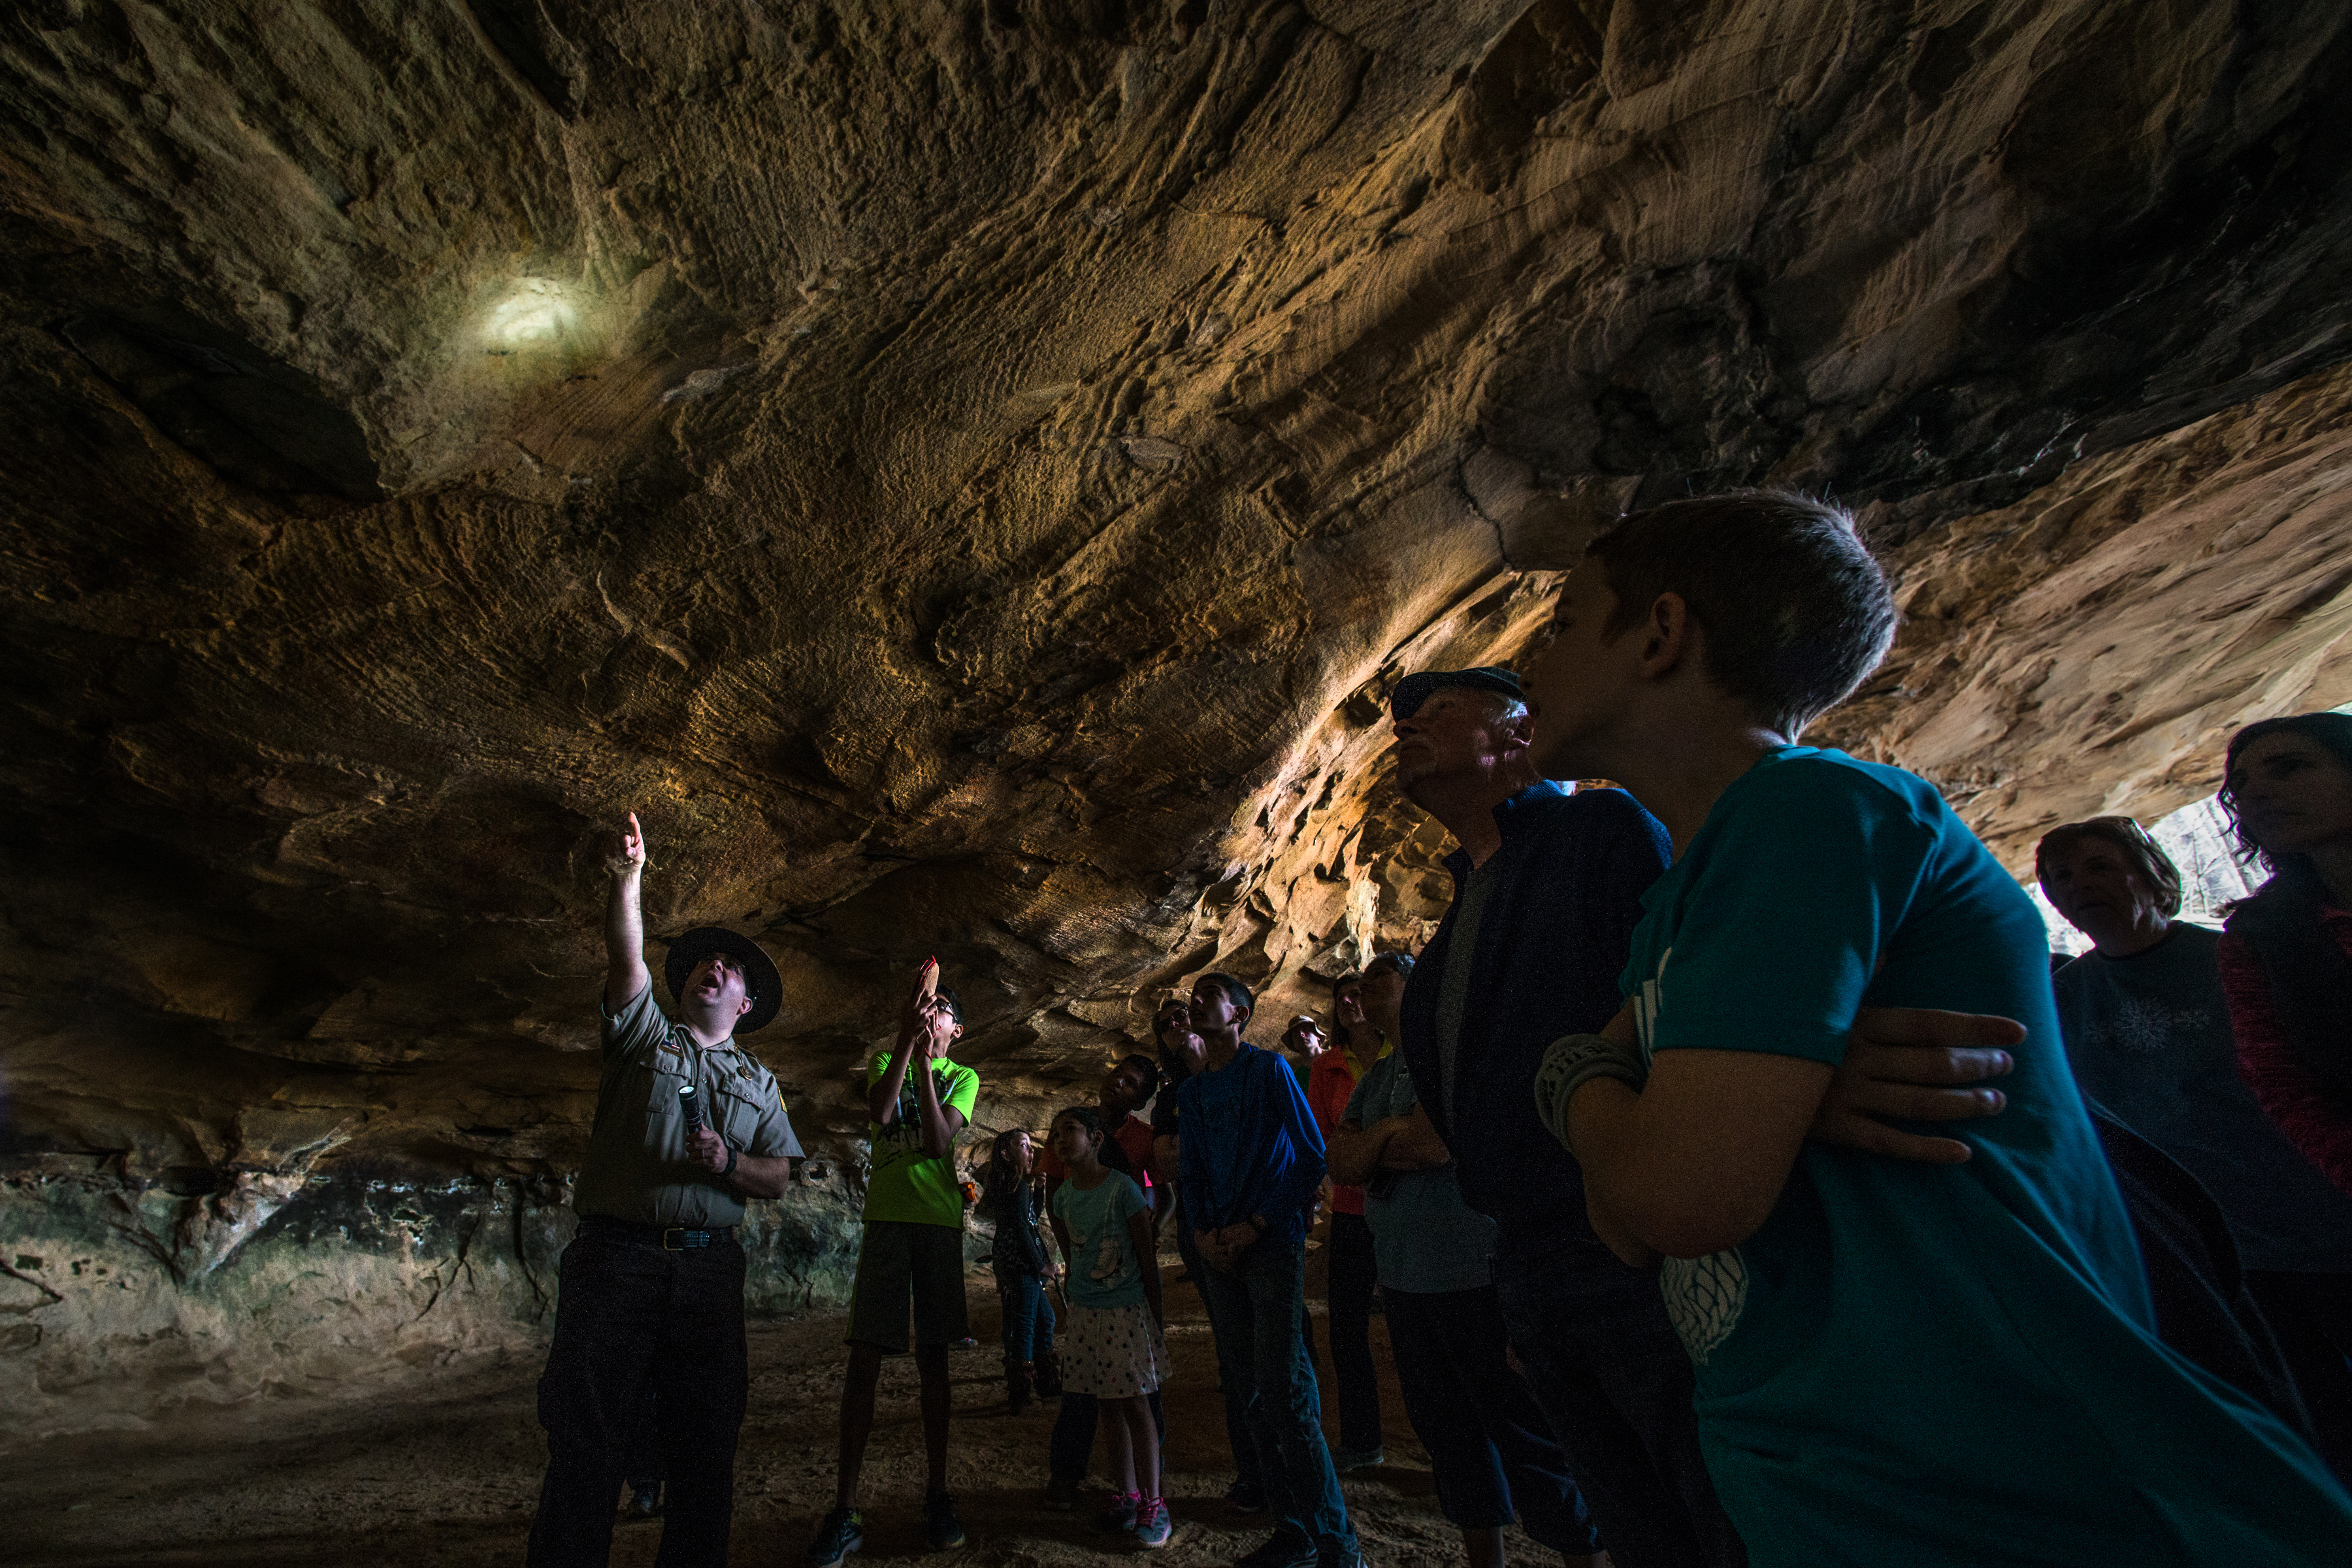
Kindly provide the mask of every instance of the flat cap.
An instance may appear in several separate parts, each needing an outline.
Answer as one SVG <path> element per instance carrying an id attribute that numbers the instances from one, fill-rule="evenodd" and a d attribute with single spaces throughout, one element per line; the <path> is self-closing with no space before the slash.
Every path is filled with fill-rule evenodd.
<path id="1" fill-rule="evenodd" d="M 1462 687 L 1498 693 L 1522 702 L 1526 699 L 1517 676 L 1510 670 L 1496 667 L 1480 667 L 1463 670 L 1419 672 L 1401 679 L 1391 695 L 1391 718 L 1408 721 L 1434 692 L 1449 687 Z"/>

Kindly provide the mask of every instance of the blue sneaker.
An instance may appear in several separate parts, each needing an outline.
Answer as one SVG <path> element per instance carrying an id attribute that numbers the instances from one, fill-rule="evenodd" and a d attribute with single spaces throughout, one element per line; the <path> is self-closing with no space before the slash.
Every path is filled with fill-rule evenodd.
<path id="1" fill-rule="evenodd" d="M 1150 1550 L 1166 1546 L 1172 1536 L 1172 1524 L 1164 1498 L 1155 1498 L 1145 1500 L 1138 1510 L 1132 1529 L 1139 1544 Z"/>
<path id="2" fill-rule="evenodd" d="M 824 1516 L 818 1532 L 806 1552 L 807 1568 L 839 1568 L 848 1554 L 863 1547 L 862 1516 L 857 1510 L 836 1508 Z"/>
<path id="3" fill-rule="evenodd" d="M 1113 1533 L 1133 1530 L 1142 1499 L 1138 1492 L 1113 1493 L 1105 1509 L 1096 1519 L 1095 1527 L 1099 1532 Z"/>

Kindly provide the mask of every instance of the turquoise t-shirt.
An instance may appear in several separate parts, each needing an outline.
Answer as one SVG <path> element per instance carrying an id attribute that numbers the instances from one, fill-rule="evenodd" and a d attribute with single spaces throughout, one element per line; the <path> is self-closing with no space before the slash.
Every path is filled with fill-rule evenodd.
<path id="1" fill-rule="evenodd" d="M 1810 747 L 1770 752 L 1725 791 L 1685 852 L 1647 894 L 1624 980 L 1647 1055 L 1679 1048 L 1747 1049 L 1836 1064 L 1860 1006 L 1917 1006 L 2009 1016 L 2026 1026 L 2000 1115 L 1940 1129 L 1972 1146 L 1967 1164 L 1929 1166 L 1807 1143 L 1770 1217 L 1737 1249 L 1664 1265 L 1661 1289 L 1696 1369 L 1696 1409 L 1710 1474 L 1758 1568 L 1831 1563 L 1970 1568 L 1985 1564 L 2340 1564 L 2352 1559 L 2352 1504 L 2306 1445 L 2264 1409 L 2160 1343 L 2135 1237 L 2061 1047 L 2048 974 L 2044 928 L 2024 893 L 1927 783 L 1903 772 Z"/>
<path id="2" fill-rule="evenodd" d="M 1150 1211 L 1150 1204 L 1137 1184 L 1122 1173 L 1108 1172 L 1104 1180 L 1090 1191 L 1081 1190 L 1074 1181 L 1065 1181 L 1055 1189 L 1052 1208 L 1068 1232 L 1071 1247 L 1066 1295 L 1074 1306 L 1110 1309 L 1145 1304 L 1147 1299 L 1129 1224 L 1130 1216 Z"/>

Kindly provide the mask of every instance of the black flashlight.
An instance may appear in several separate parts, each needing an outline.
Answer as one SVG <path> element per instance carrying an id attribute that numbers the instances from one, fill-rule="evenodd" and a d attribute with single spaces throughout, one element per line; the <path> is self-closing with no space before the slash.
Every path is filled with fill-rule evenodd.
<path id="1" fill-rule="evenodd" d="M 704 1124 L 698 1096 L 695 1087 L 691 1084 L 679 1087 L 677 1093 L 682 1112 L 686 1120 L 689 1140 L 703 1131 Z"/>

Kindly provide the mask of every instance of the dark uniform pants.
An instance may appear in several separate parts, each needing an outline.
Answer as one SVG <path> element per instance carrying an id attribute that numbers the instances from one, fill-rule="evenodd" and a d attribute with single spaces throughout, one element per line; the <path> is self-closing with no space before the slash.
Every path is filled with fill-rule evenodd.
<path id="1" fill-rule="evenodd" d="M 734 1457 L 748 1394 L 743 1253 L 731 1239 L 702 1249 L 671 1251 L 583 1229 L 561 1257 L 555 1336 L 539 1389 L 538 1412 L 549 1440 L 550 1458 L 528 1551 L 530 1568 L 601 1568 L 606 1563 L 633 1423 L 656 1387 L 659 1444 L 667 1477 L 659 1568 L 719 1568 L 725 1563 L 731 1521 Z"/>

